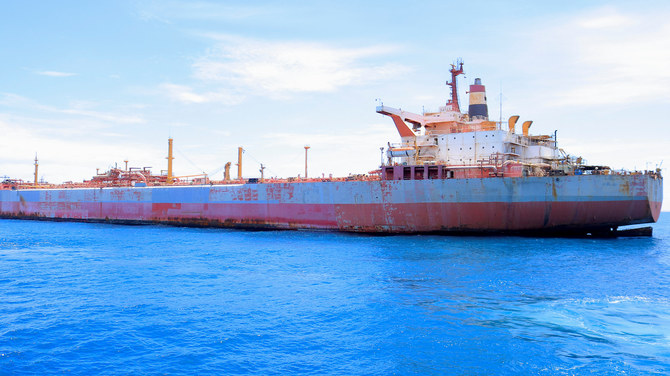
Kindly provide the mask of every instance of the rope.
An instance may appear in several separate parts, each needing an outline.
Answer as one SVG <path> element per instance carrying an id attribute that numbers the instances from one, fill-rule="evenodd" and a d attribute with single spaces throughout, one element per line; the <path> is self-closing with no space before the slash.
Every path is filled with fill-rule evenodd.
<path id="1" fill-rule="evenodd" d="M 247 149 L 243 149 L 243 153 L 244 153 L 248 154 L 249 157 L 256 162 L 259 166 L 262 165 L 258 160 L 251 155 L 252 154 L 247 152 L 249 151 Z M 277 174 L 265 165 L 262 166 L 266 168 L 264 169 L 272 174 L 271 175 L 277 176 L 279 174 Z"/>
<path id="2" fill-rule="evenodd" d="M 198 166 L 193 162 L 183 153 L 178 149 L 175 146 L 175 151 L 180 154 L 183 158 L 198 170 L 204 173 L 204 169 L 203 169 Z"/>

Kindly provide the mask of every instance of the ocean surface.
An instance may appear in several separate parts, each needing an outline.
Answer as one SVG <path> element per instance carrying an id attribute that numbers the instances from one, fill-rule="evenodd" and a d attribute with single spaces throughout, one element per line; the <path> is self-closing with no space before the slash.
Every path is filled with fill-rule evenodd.
<path id="1" fill-rule="evenodd" d="M 663 213 L 652 238 L 592 239 L 437 236 L 375 236 L 303 231 L 253 231 L 8 220 L 0 220 L 0 375 L 109 375 L 130 374 L 153 375 L 395 375 L 470 375 L 511 374 L 563 375 L 595 374 L 608 375 L 670 374 L 670 214 Z"/>

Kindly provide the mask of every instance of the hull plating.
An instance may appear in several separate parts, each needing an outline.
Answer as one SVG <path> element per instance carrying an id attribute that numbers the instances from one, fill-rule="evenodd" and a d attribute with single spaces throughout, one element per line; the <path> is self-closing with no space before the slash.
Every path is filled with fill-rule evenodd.
<path id="1" fill-rule="evenodd" d="M 647 175 L 584 175 L 580 176 L 428 180 L 330 182 L 200 186 L 34 190 L 0 191 L 0 215 L 6 217 L 139 223 L 156 223 L 224 227 L 298 229 L 303 228 L 347 231 L 403 233 L 465 231 L 523 231 L 606 228 L 657 221 L 662 200 L 662 179 Z"/>

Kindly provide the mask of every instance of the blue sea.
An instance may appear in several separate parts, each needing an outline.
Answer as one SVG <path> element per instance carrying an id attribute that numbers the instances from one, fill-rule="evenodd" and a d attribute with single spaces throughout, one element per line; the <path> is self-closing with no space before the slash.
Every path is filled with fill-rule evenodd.
<path id="1" fill-rule="evenodd" d="M 670 373 L 670 215 L 663 213 L 652 238 L 591 239 L 437 236 L 377 236 L 305 231 L 254 231 L 9 220 L 0 220 L 0 375 L 288 375 L 480 375 L 503 374 L 560 375 L 641 375 Z"/>

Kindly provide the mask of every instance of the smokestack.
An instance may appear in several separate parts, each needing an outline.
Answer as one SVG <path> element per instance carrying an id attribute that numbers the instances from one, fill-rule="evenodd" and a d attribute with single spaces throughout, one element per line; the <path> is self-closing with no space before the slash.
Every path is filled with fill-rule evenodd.
<path id="1" fill-rule="evenodd" d="M 476 77 L 474 85 L 470 85 L 469 96 L 469 112 L 470 119 L 481 118 L 488 121 L 488 109 L 487 105 L 486 98 L 485 86 L 481 84 L 481 79 Z"/>

